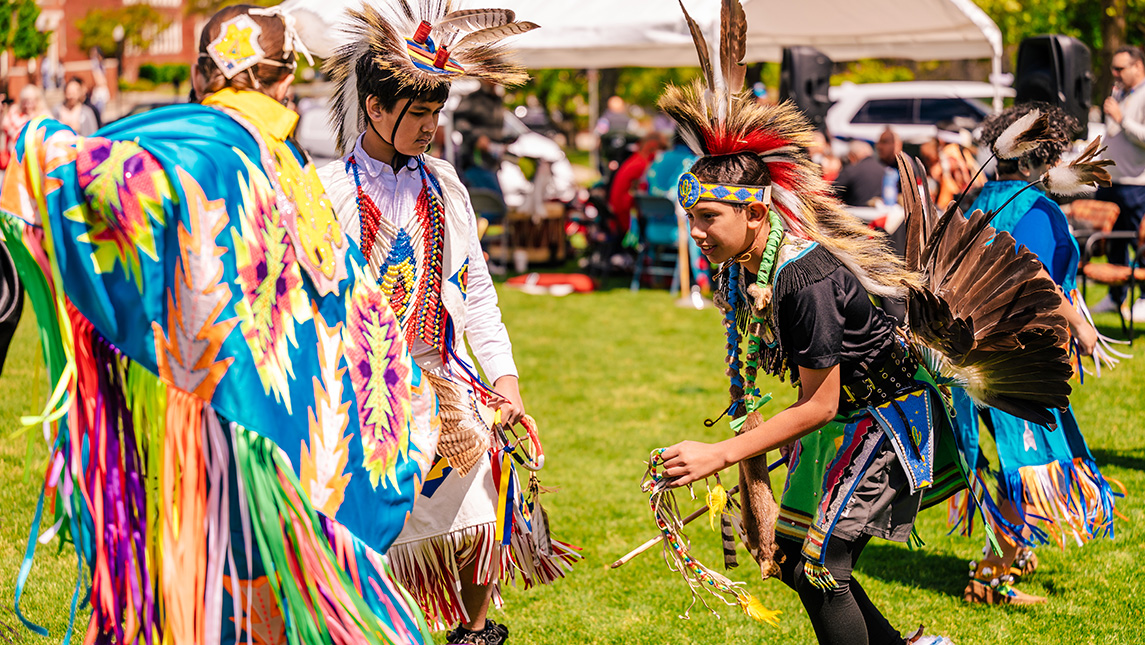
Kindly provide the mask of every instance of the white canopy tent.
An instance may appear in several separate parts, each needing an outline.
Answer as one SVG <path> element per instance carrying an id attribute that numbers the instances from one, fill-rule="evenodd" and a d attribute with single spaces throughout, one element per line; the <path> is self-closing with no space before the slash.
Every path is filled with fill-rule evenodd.
<path id="1" fill-rule="evenodd" d="M 815 47 L 837 62 L 867 58 L 901 58 L 919 60 L 991 58 L 993 62 L 991 80 L 995 85 L 994 109 L 1001 110 L 1001 76 L 1002 36 L 994 22 L 970 0 L 799 0 L 791 3 L 774 0 L 742 0 L 749 27 L 745 63 L 778 62 L 785 46 L 805 45 Z M 510 41 L 522 63 L 529 69 L 566 68 L 594 70 L 617 67 L 682 67 L 698 65 L 692 40 L 676 0 L 460 0 L 458 8 L 496 6 L 513 9 L 519 19 L 538 23 L 543 27 Z M 302 38 L 315 54 L 326 57 L 341 40 L 339 24 L 346 8 L 361 6 L 363 0 L 286 0 L 282 6 L 296 15 Z M 717 47 L 720 0 L 684 0 L 690 14 L 703 27 L 710 46 Z M 590 82 L 590 108 L 595 114 L 597 83 Z"/>
<path id="2" fill-rule="evenodd" d="M 889 57 L 922 60 L 1001 58 L 1003 38 L 994 23 L 970 0 L 805 0 L 779 3 L 774 0 L 742 0 L 749 28 L 745 62 L 779 62 L 783 46 L 811 45 L 836 61 Z M 499 6 L 515 10 L 519 19 L 537 22 L 542 28 L 511 41 L 522 62 L 530 69 L 559 68 L 594 69 L 617 67 L 676 67 L 697 65 L 692 43 L 676 0 L 462 0 L 458 7 Z M 287 0 L 282 6 L 298 13 L 303 37 L 316 54 L 327 55 L 338 40 L 337 26 L 344 9 L 361 5 L 362 0 Z M 717 42 L 719 0 L 686 0 L 685 5 L 707 34 L 711 44 Z"/>

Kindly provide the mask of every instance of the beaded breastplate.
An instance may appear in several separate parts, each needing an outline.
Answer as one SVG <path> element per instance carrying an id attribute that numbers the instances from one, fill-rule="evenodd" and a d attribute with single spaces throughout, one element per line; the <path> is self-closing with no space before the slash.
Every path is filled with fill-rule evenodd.
<path id="1" fill-rule="evenodd" d="M 352 155 L 347 162 L 347 169 L 353 173 L 361 228 L 361 249 L 401 324 L 408 344 L 418 339 L 446 354 L 445 311 L 441 295 L 445 230 L 441 188 L 420 159 L 416 159 L 423 185 L 415 204 L 415 216 L 404 226 L 399 226 L 383 217 L 380 210 L 363 189 L 357 164 Z"/>

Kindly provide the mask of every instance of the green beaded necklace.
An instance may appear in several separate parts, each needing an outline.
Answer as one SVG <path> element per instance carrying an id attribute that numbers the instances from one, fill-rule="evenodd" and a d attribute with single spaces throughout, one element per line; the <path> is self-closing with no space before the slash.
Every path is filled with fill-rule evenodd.
<path id="1" fill-rule="evenodd" d="M 764 343 L 762 336 L 764 327 L 767 323 L 765 313 L 769 308 L 775 262 L 784 237 L 781 219 L 774 210 L 769 210 L 770 228 L 755 285 L 762 291 L 764 301 L 761 307 L 754 307 L 750 302 L 747 309 L 752 312 L 747 328 L 748 343 L 744 374 L 740 374 L 739 354 L 741 337 L 735 319 L 736 304 L 740 296 L 737 279 L 740 268 L 734 264 L 728 268 L 729 274 L 727 300 L 731 309 L 725 322 L 727 341 L 731 404 L 726 412 L 733 417 L 733 426 L 748 413 L 757 409 L 769 400 L 771 395 L 760 397 L 756 390 L 756 379 Z"/>

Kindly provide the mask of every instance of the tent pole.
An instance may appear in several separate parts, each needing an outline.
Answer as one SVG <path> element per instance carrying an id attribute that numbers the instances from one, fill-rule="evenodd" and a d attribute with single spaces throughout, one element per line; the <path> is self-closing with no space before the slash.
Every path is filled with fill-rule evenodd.
<path id="1" fill-rule="evenodd" d="M 589 97 L 589 131 L 594 134 L 593 144 L 590 150 L 590 162 L 593 170 L 600 170 L 600 139 L 596 132 L 597 123 L 600 117 L 599 105 L 600 101 L 600 74 L 598 69 L 588 69 L 587 74 Z"/>

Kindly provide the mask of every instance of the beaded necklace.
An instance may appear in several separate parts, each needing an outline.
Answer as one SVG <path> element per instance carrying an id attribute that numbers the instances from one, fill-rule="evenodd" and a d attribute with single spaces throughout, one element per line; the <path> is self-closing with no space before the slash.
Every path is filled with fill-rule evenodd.
<path id="1" fill-rule="evenodd" d="M 755 285 L 759 288 L 762 301 L 758 306 L 747 305 L 752 314 L 747 329 L 748 342 L 746 364 L 740 360 L 740 344 L 742 338 L 737 321 L 737 314 L 740 296 L 739 282 L 741 278 L 739 264 L 734 262 L 728 267 L 727 294 L 728 310 L 725 314 L 723 322 L 726 330 L 727 368 L 726 373 L 730 379 L 729 393 L 731 402 L 725 413 L 734 419 L 743 416 L 762 403 L 756 388 L 756 379 L 765 343 L 762 337 L 764 328 L 767 323 L 766 312 L 770 309 L 771 281 L 776 259 L 784 234 L 779 216 L 775 211 L 769 211 L 770 228 Z M 715 421 L 709 421 L 706 425 L 714 425 Z"/>
<path id="2" fill-rule="evenodd" d="M 404 325 L 407 343 L 420 339 L 445 354 L 445 310 L 441 299 L 444 241 L 444 208 L 439 196 L 440 186 L 421 161 L 416 159 L 423 185 L 414 208 L 422 241 L 421 266 L 423 274 L 415 296 L 410 301 L 408 290 L 412 259 L 413 251 L 407 240 L 397 240 L 383 266 L 379 268 L 378 279 L 387 297 L 393 301 L 395 295 L 402 296 L 395 308 L 404 314 L 407 310 L 406 302 L 413 304 L 413 311 Z M 357 162 L 352 155 L 347 159 L 355 180 L 357 203 L 362 233 L 360 247 L 368 262 L 371 255 L 381 226 L 382 212 L 364 190 Z M 398 235 L 408 237 L 403 228 Z M 395 271 L 390 271 L 391 266 L 396 267 Z"/>

